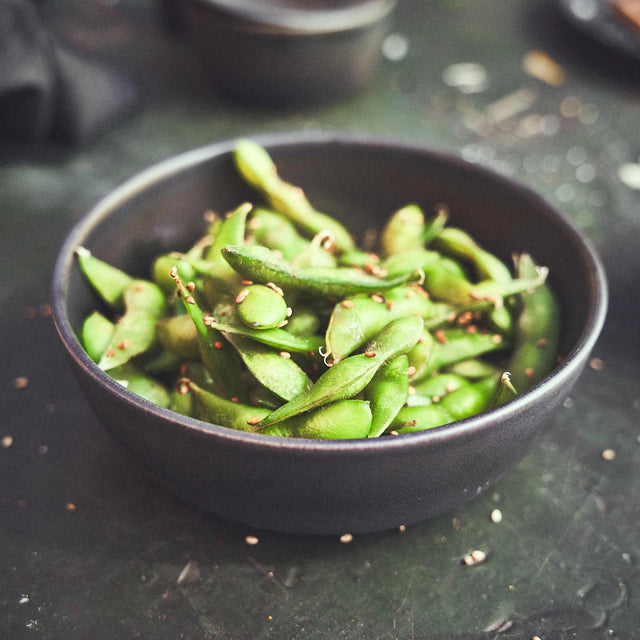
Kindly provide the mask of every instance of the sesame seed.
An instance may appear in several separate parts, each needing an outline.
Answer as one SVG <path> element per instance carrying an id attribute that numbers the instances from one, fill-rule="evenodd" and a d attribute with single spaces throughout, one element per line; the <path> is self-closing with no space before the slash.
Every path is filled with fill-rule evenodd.
<path id="1" fill-rule="evenodd" d="M 599 371 L 603 369 L 604 367 L 604 362 L 599 358 L 593 358 L 589 361 L 589 365 L 591 369 L 595 371 Z"/>
<path id="2" fill-rule="evenodd" d="M 259 540 L 256 536 L 251 535 L 247 535 L 245 538 L 245 542 L 250 545 L 254 545 L 258 544 Z"/>
<path id="3" fill-rule="evenodd" d="M 608 448 L 603 451 L 601 455 L 604 460 L 611 461 L 615 459 L 616 455 L 615 451 L 610 448 Z"/>
<path id="4" fill-rule="evenodd" d="M 486 560 L 486 553 L 481 550 L 474 550 L 468 554 L 463 557 L 462 562 L 464 565 L 471 566 L 482 563 Z"/>
<path id="5" fill-rule="evenodd" d="M 353 535 L 349 533 L 345 533 L 340 536 L 340 542 L 343 543 L 349 543 L 353 541 Z"/>
<path id="6" fill-rule="evenodd" d="M 13 387 L 16 389 L 23 389 L 29 386 L 29 379 L 25 376 L 17 376 L 13 381 Z"/>
<path id="7" fill-rule="evenodd" d="M 264 285 L 269 288 L 273 291 L 275 292 L 282 297 L 284 297 L 284 293 L 282 289 L 274 283 L 272 282 L 268 282 Z"/>
<path id="8" fill-rule="evenodd" d="M 13 442 L 13 437 L 9 435 L 5 436 L 4 436 L 0 442 L 0 445 L 4 448 L 8 448 L 12 446 Z"/>
<path id="9" fill-rule="evenodd" d="M 491 511 L 490 518 L 492 522 L 497 523 L 498 523 L 502 521 L 502 513 L 500 509 L 495 509 Z"/>
<path id="10" fill-rule="evenodd" d="M 244 290 L 240 291 L 234 301 L 238 304 L 242 303 L 247 297 L 249 294 L 249 290 L 247 289 L 242 289 Z"/>

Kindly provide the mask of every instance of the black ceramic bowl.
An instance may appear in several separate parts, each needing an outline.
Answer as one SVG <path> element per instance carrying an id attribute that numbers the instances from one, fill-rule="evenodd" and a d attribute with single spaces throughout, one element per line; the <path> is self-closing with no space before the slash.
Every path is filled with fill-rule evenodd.
<path id="1" fill-rule="evenodd" d="M 397 0 L 170 0 L 173 14 L 183 34 L 193 47 L 214 87 L 220 94 L 254 103 L 281 106 L 303 105 L 335 100 L 361 89 L 370 78 L 381 57 L 382 42 L 388 30 L 390 16 Z"/>
<path id="2" fill-rule="evenodd" d="M 187 500 L 225 518 L 285 532 L 327 534 L 371 532 L 417 522 L 463 504 L 491 485 L 525 455 L 535 437 L 549 424 L 558 405 L 566 398 L 586 363 L 605 319 L 607 291 L 602 265 L 590 245 L 570 222 L 538 195 L 504 177 L 451 156 L 410 145 L 350 134 L 301 132 L 257 137 L 269 150 L 285 178 L 303 187 L 319 209 L 335 214 L 357 235 L 372 225 L 380 227 L 391 212 L 412 201 L 429 210 L 435 203 L 448 203 L 452 224 L 466 228 L 482 243 L 508 261 L 513 250 L 527 250 L 550 269 L 550 281 L 563 305 L 562 363 L 539 385 L 495 410 L 443 427 L 420 433 L 369 440 L 331 441 L 298 440 L 244 433 L 190 419 L 151 404 L 125 390 L 90 361 L 76 337 L 82 321 L 97 302 L 77 266 L 73 251 L 82 244 L 100 258 L 146 278 L 152 258 L 164 250 L 187 248 L 203 229 L 202 213 L 211 208 L 223 212 L 256 196 L 237 177 L 230 154 L 235 141 L 217 143 L 174 157 L 134 177 L 98 203 L 72 231 L 60 253 L 53 280 L 53 307 L 58 331 L 89 403 L 117 441 L 130 450 L 156 478 Z"/>

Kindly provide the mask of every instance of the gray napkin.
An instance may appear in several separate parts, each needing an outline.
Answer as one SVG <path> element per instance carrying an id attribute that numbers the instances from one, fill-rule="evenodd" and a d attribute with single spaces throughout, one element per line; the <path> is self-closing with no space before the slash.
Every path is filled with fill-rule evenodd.
<path id="1" fill-rule="evenodd" d="M 67 144 L 82 144 L 101 132 L 118 117 L 125 113 L 136 100 L 136 91 L 129 79 L 104 66 L 86 58 L 58 42 L 42 22 L 35 6 L 30 0 L 0 0 L 0 136 L 13 139 L 43 142 L 50 140 Z"/>

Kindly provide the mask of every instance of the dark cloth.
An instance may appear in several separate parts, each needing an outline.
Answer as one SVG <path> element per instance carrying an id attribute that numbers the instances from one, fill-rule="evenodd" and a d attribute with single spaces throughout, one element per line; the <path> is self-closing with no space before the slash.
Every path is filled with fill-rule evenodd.
<path id="1" fill-rule="evenodd" d="M 71 144 L 82 144 L 102 131 L 112 121 L 127 110 L 135 100 L 135 89 L 129 80 L 116 72 L 82 56 L 57 41 L 42 22 L 35 6 L 30 0 L 0 0 L 0 137 L 45 142 L 49 140 Z"/>

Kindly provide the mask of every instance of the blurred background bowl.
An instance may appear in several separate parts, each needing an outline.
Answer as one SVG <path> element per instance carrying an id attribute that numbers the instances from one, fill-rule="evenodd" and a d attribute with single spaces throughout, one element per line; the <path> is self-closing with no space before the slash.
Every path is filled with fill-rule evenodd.
<path id="1" fill-rule="evenodd" d="M 166 0 L 167 13 L 190 44 L 212 82 L 214 88 L 220 95 L 257 104 L 285 107 L 329 102 L 349 95 L 362 88 L 370 79 L 381 57 L 383 40 L 387 33 L 395 0 Z"/>
<path id="2" fill-rule="evenodd" d="M 346 133 L 296 132 L 259 136 L 255 139 L 270 151 L 284 178 L 304 188 L 315 206 L 340 218 L 359 239 L 368 227 L 381 227 L 391 212 L 412 201 L 429 211 L 440 202 L 450 207 L 451 223 L 466 229 L 490 250 L 509 262 L 512 251 L 528 251 L 550 270 L 550 282 L 561 301 L 563 317 L 562 360 L 552 374 L 535 387 L 499 408 L 451 425 L 419 433 L 356 441 L 320 441 L 288 439 L 238 432 L 185 417 L 146 402 L 116 383 L 90 360 L 76 338 L 82 321 L 98 302 L 78 268 L 74 250 L 83 245 L 99 257 L 138 276 L 148 277 L 151 260 L 162 251 L 186 249 L 204 230 L 203 213 L 211 208 L 222 213 L 256 196 L 238 177 L 232 163 L 233 140 L 214 144 L 174 157 L 136 176 L 105 197 L 74 228 L 60 252 L 53 279 L 52 300 L 56 325 L 72 366 L 90 404 L 117 441 L 130 450 L 146 469 L 184 499 L 226 518 L 276 530 L 309 534 L 363 533 L 387 529 L 420 521 L 461 505 L 489 487 L 522 458 L 576 383 L 603 326 L 607 303 L 607 286 L 600 260 L 581 232 L 551 205 L 533 191 L 495 173 L 446 154 L 399 142 Z"/>

